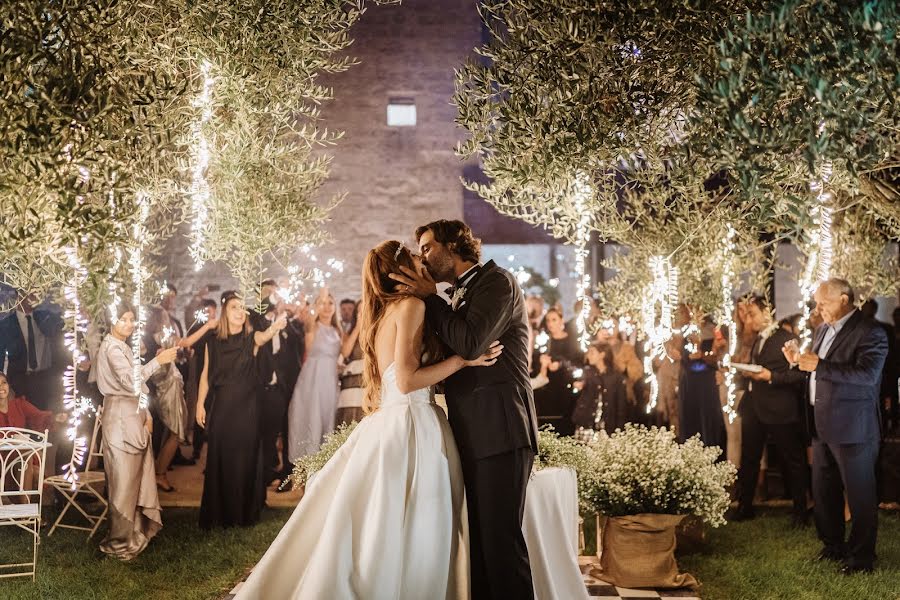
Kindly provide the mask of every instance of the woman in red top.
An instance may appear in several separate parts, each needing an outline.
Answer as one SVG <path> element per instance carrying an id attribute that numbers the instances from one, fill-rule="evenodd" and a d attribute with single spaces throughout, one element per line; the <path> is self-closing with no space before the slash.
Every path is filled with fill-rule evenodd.
<path id="1" fill-rule="evenodd" d="M 37 408 L 23 397 L 15 397 L 5 374 L 0 371 L 0 427 L 6 427 L 25 428 L 41 432 L 51 428 L 54 418 L 52 411 L 44 411 Z"/>
<path id="2" fill-rule="evenodd" d="M 23 397 L 15 397 L 5 374 L 0 371 L 0 428 L 8 427 L 25 428 L 41 432 L 52 428 L 54 419 L 53 411 L 44 411 L 37 408 Z M 59 413 L 56 417 L 56 422 L 65 422 L 69 416 L 65 413 Z M 35 488 L 37 481 L 32 481 L 30 490 Z M 37 476 L 37 472 L 30 468 L 33 478 Z"/>

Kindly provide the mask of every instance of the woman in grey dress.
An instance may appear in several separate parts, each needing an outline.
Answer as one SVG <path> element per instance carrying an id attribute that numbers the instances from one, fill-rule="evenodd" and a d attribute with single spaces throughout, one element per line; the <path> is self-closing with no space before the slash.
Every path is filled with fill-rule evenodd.
<path id="1" fill-rule="evenodd" d="M 306 324 L 306 346 L 308 353 L 293 392 L 289 407 L 289 458 L 291 462 L 318 450 L 324 436 L 334 430 L 335 418 L 339 393 L 338 364 L 342 341 L 342 331 L 337 318 L 335 301 L 331 295 L 323 292 L 315 302 L 315 313 L 308 316 Z"/>
<path id="2" fill-rule="evenodd" d="M 166 493 L 175 491 L 168 480 L 167 473 L 180 443 L 187 443 L 187 428 L 189 423 L 182 376 L 174 363 L 160 367 L 147 379 L 153 386 L 151 397 L 151 406 L 159 421 L 157 425 L 163 428 L 162 435 L 158 438 L 159 444 L 155 467 L 157 487 Z M 180 346 L 175 327 L 166 311 L 157 306 L 150 307 L 150 318 L 147 324 L 147 335 L 152 338 L 153 347 L 166 349 Z"/>
<path id="3" fill-rule="evenodd" d="M 146 408 L 139 408 L 139 396 L 136 392 L 134 379 L 135 371 L 132 350 L 127 341 L 135 329 L 135 311 L 127 305 L 117 308 L 117 321 L 102 343 L 97 356 L 97 384 L 104 397 L 102 421 L 103 438 L 102 444 L 109 502 L 109 532 L 99 547 L 103 552 L 125 561 L 136 558 L 162 526 L 161 513 L 154 474 L 153 452 L 151 444 L 152 420 Z M 162 350 L 151 360 L 140 368 L 141 389 L 145 395 L 149 390 L 143 381 L 163 365 L 173 363 L 177 353 L 175 348 Z"/>

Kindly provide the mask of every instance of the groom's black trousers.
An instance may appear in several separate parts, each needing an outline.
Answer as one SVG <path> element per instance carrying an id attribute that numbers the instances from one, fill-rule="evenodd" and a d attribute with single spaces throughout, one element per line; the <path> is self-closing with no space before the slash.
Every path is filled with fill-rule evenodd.
<path id="1" fill-rule="evenodd" d="M 471 600 L 512 600 L 533 599 L 533 586 L 527 548 L 522 530 L 526 490 L 534 459 L 532 448 L 525 448 L 476 460 L 461 456 L 467 503 L 470 538 Z"/>

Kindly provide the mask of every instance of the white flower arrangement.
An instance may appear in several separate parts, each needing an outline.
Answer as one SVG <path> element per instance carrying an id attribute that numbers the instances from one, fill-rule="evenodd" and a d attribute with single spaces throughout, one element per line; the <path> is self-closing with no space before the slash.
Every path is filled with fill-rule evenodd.
<path id="1" fill-rule="evenodd" d="M 461 305 L 463 299 L 467 291 L 467 287 L 461 286 L 455 290 L 451 299 L 451 305 L 454 310 L 458 309 Z"/>
<path id="2" fill-rule="evenodd" d="M 671 429 L 627 424 L 623 430 L 618 430 L 610 436 L 603 431 L 591 448 L 596 458 L 595 471 L 589 476 L 595 479 L 591 503 L 598 513 L 612 517 L 645 513 L 687 515 L 695 515 L 714 528 L 726 523 L 724 516 L 730 502 L 727 488 L 735 481 L 736 469 L 730 462 L 715 462 L 722 451 L 717 447 L 705 447 L 696 435 L 680 445 Z"/>
<path id="3" fill-rule="evenodd" d="M 358 424 L 355 420 L 349 424 L 340 424 L 333 432 L 326 435 L 324 440 L 318 451 L 312 454 L 298 458 L 295 462 L 292 474 L 281 487 L 286 487 L 289 481 L 293 490 L 306 485 L 311 476 L 325 465 L 350 436 Z"/>

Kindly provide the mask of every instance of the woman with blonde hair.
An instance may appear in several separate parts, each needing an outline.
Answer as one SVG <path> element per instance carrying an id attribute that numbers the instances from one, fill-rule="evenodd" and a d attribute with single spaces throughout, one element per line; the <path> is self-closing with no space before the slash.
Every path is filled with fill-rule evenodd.
<path id="1" fill-rule="evenodd" d="M 363 270 L 362 333 L 366 416 L 325 466 L 313 476 L 295 512 L 238 593 L 237 598 L 298 599 L 302 598 L 377 599 L 468 598 L 467 525 L 462 475 L 456 445 L 442 409 L 435 404 L 431 387 L 463 368 L 493 364 L 503 348 L 496 343 L 480 358 L 468 362 L 456 355 L 439 361 L 439 341 L 426 329 L 424 302 L 406 293 L 388 276 L 401 266 L 422 271 L 422 263 L 399 242 L 387 240 L 368 253 Z"/>
<path id="2" fill-rule="evenodd" d="M 326 435 L 334 430 L 335 419 L 340 391 L 338 365 L 344 335 L 338 318 L 336 304 L 333 296 L 324 289 L 314 303 L 314 311 L 307 313 L 305 320 L 305 346 L 307 352 L 303 366 L 294 388 L 288 409 L 288 426 L 289 458 L 291 462 L 317 451 Z"/>

